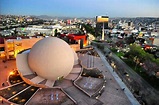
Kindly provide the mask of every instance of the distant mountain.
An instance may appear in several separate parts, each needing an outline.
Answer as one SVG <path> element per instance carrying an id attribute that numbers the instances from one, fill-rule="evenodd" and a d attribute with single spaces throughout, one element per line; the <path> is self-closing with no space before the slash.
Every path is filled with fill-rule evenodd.
<path id="1" fill-rule="evenodd" d="M 51 16 L 45 15 L 41 15 L 39 16 L 35 16 L 35 17 L 46 20 L 57 19 L 55 18 L 62 19 L 72 19 L 76 18 L 83 19 L 90 19 L 92 18 L 80 17 L 75 17 L 61 16 Z"/>
<path id="2" fill-rule="evenodd" d="M 45 15 L 39 15 L 41 16 L 36 16 L 36 17 L 41 19 L 48 20 L 56 18 L 56 17 Z"/>
<path id="3" fill-rule="evenodd" d="M 55 18 L 62 19 L 70 19 L 74 17 L 70 17 L 60 16 L 51 16 L 45 15 L 41 15 L 39 16 L 35 16 L 38 18 L 46 20 L 57 19 Z"/>

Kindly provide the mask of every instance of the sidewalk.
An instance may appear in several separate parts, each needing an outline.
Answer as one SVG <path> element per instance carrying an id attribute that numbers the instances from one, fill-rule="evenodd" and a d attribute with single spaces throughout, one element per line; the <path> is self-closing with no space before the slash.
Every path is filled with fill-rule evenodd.
<path id="1" fill-rule="evenodd" d="M 3 63 L 1 58 L 0 61 L 0 75 L 1 73 L 0 78 L 0 89 L 5 88 L 7 86 L 9 86 L 8 81 L 8 77 L 10 72 L 14 70 L 12 69 L 16 69 L 16 64 L 15 60 L 11 60 L 4 63 L 4 61 Z M 0 105 L 12 105 L 9 103 L 4 99 L 0 96 Z M 4 85 L 1 84 L 5 83 L 4 84 Z M 1 101 L 2 99 L 3 101 L 4 102 Z"/>
<path id="2" fill-rule="evenodd" d="M 104 64 L 108 69 L 115 79 L 119 85 L 124 91 L 125 94 L 128 98 L 132 105 L 140 105 L 140 104 L 136 99 L 131 92 L 127 87 L 122 81 L 119 76 L 118 76 L 116 72 L 113 72 L 113 69 L 106 60 L 104 55 L 96 48 L 95 48 L 99 55 Z"/>
<path id="3" fill-rule="evenodd" d="M 7 80 L 10 73 L 12 71 L 15 69 L 16 69 L 16 64 L 15 60 L 11 60 L 4 63 L 3 63 L 1 59 L 0 60 L 0 75 L 1 73 L 0 82 L 0 88 L 3 88 L 9 85 L 8 82 L 8 80 Z M 3 84 L 5 85 L 2 85 Z"/>

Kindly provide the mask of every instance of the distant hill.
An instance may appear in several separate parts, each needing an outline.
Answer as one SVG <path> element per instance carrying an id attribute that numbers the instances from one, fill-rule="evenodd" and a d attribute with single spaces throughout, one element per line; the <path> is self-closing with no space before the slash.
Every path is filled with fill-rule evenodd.
<path id="1" fill-rule="evenodd" d="M 38 16 L 35 17 L 46 20 L 49 20 L 57 18 L 60 19 L 70 19 L 75 17 L 71 17 L 59 16 L 61 17 L 57 16 L 51 16 L 45 15 L 42 15 Z"/>
<path id="2" fill-rule="evenodd" d="M 48 20 L 56 18 L 57 17 L 54 17 L 46 15 L 39 15 L 41 16 L 36 16 L 36 17 L 41 19 Z"/>
<path id="3" fill-rule="evenodd" d="M 35 16 L 35 17 L 46 20 L 57 19 L 55 18 L 62 19 L 72 19 L 76 18 L 81 19 L 93 19 L 93 18 L 79 17 L 75 17 L 61 16 L 51 16 L 45 15 L 41 15 L 39 16 Z"/>

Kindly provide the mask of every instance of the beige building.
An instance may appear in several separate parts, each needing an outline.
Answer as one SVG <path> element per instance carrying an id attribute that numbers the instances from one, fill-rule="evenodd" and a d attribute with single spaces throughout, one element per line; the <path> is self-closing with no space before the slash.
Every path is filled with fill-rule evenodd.
<path id="1" fill-rule="evenodd" d="M 38 37 L 40 38 L 36 38 L 24 39 L 17 39 L 19 40 L 15 39 L 4 39 L 4 44 L 0 44 L 1 49 L 3 47 L 4 47 L 4 51 L 1 51 L 0 54 L 1 57 L 5 57 L 7 60 L 13 58 L 15 58 L 18 52 L 23 51 L 23 50 L 31 48 L 36 42 L 42 39 L 42 37 Z"/>

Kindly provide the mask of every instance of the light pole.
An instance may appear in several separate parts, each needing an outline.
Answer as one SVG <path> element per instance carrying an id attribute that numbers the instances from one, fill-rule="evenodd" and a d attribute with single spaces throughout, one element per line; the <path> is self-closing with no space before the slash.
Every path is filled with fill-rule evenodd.
<path id="1" fill-rule="evenodd" d="M 104 40 L 104 21 L 103 23 L 102 34 L 102 40 Z"/>

